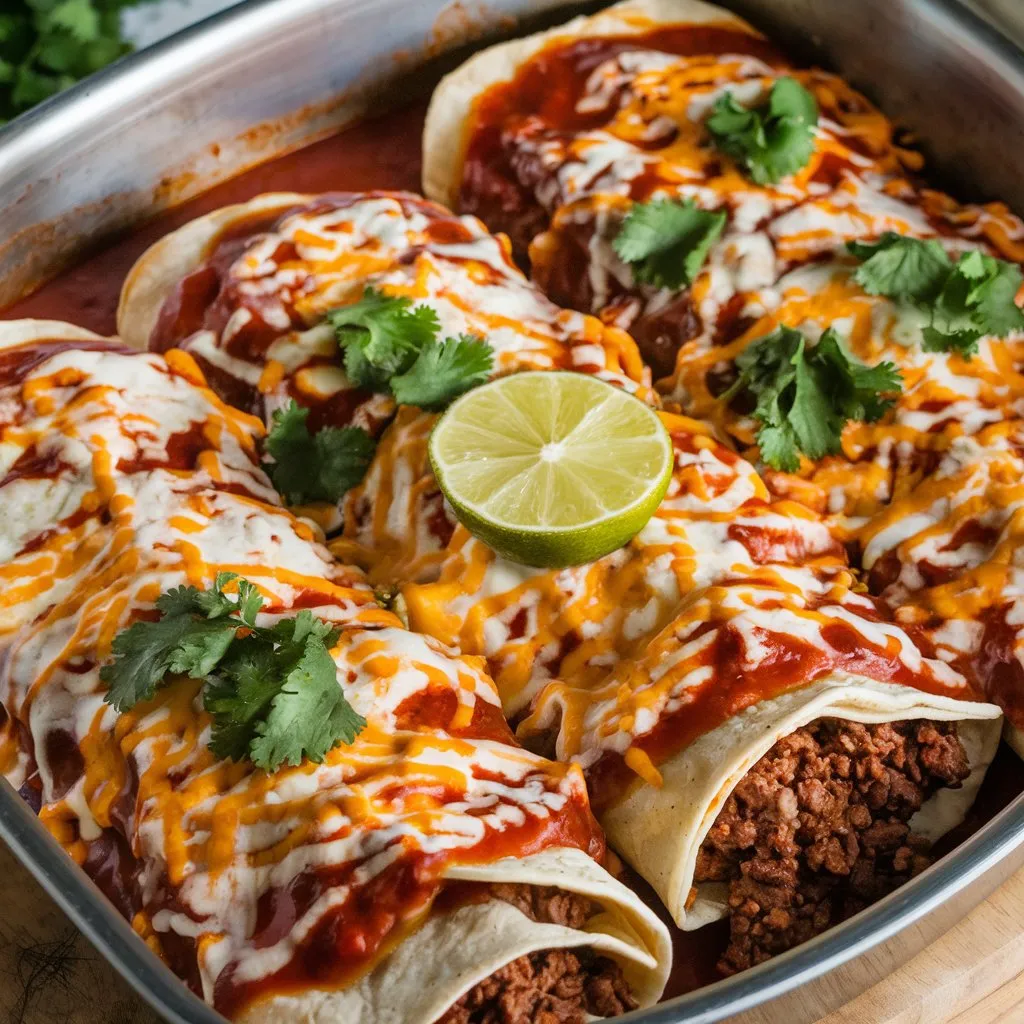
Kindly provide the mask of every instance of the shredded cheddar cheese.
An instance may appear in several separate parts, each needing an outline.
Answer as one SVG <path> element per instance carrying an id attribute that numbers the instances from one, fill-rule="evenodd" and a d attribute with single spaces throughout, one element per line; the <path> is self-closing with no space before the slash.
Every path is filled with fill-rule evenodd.
<path id="1" fill-rule="evenodd" d="M 755 462 L 757 422 L 718 399 L 727 386 L 735 359 L 748 345 L 782 325 L 801 330 L 813 341 L 832 326 L 855 357 L 871 365 L 890 359 L 903 373 L 903 392 L 891 413 L 876 424 L 848 423 L 839 455 L 803 461 L 797 473 L 765 472 L 771 490 L 835 517 L 837 526 L 872 514 L 921 480 L 955 440 L 1022 412 L 1021 338 L 985 339 L 973 360 L 921 348 L 921 314 L 883 298 L 868 295 L 850 279 L 857 262 L 844 249 L 848 241 L 876 239 L 887 231 L 918 238 L 938 238 L 953 255 L 971 247 L 1009 260 L 1024 261 L 1024 224 L 1002 204 L 964 206 L 919 183 L 920 157 L 900 146 L 890 121 L 840 79 L 826 72 L 797 70 L 741 51 L 677 56 L 640 34 L 628 48 L 612 44 L 603 60 L 596 41 L 588 52 L 589 74 L 564 75 L 570 93 L 531 117 L 520 114 L 515 90 L 529 79 L 529 66 L 477 99 L 462 186 L 468 204 L 494 228 L 547 224 L 529 243 L 534 278 L 552 295 L 633 331 L 643 352 L 660 365 L 666 348 L 675 365 L 661 383 L 669 404 L 711 421 Z M 716 101 L 727 92 L 742 106 L 760 102 L 782 75 L 794 78 L 814 96 L 820 113 L 811 157 L 803 168 L 775 184 L 757 185 L 738 164 L 712 145 L 704 124 Z M 672 197 L 728 214 L 725 228 L 692 286 L 681 294 L 638 283 L 612 245 L 633 203 Z M 573 66 L 572 39 L 559 39 L 532 60 Z M 477 194 L 474 183 L 487 180 L 489 192 Z"/>
<path id="2" fill-rule="evenodd" d="M 191 950 L 204 998 L 229 1012 L 253 998 L 283 970 L 302 972 L 301 941 L 377 891 L 401 893 L 392 927 L 395 937 L 421 921 L 441 886 L 447 864 L 490 860 L 552 845 L 599 848 L 580 769 L 547 761 L 516 747 L 481 659 L 454 656 L 435 640 L 409 632 L 377 603 L 363 574 L 332 559 L 313 528 L 284 509 L 259 466 L 256 448 L 263 425 L 216 398 L 190 356 L 174 351 L 168 359 L 117 349 L 73 350 L 39 341 L 0 383 L 0 514 L 8 524 L 1 552 L 4 717 L 0 751 L 6 777 L 38 806 L 41 819 L 70 855 L 100 880 L 125 868 L 122 900 L 135 928 L 155 950 Z M 332 749 L 322 764 L 305 763 L 270 774 L 216 757 L 209 748 L 211 721 L 198 698 L 204 682 L 180 679 L 120 716 L 105 702 L 100 673 L 117 634 L 140 616 L 152 617 L 156 598 L 180 585 L 208 586 L 220 571 L 238 572 L 256 585 L 265 601 L 260 617 L 266 626 L 302 607 L 342 630 L 332 655 L 345 697 L 367 724 L 352 743 Z M 389 947 L 388 934 L 361 940 L 359 913 L 345 927 L 365 952 L 341 958 L 339 972 L 363 969 Z M 267 903 L 290 904 L 295 917 L 286 927 L 267 925 L 259 914 Z"/>

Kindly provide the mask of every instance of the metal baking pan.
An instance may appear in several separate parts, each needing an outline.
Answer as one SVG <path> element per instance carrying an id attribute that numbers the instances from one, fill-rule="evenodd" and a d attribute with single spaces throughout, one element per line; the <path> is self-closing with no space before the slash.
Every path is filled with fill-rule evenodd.
<path id="1" fill-rule="evenodd" d="M 110 69 L 34 110 L 0 134 L 0 308 L 77 259 L 98 239 L 143 220 L 254 164 L 322 137 L 394 98 L 425 90 L 458 47 L 514 31 L 524 19 L 563 20 L 579 6 L 556 0 L 250 0 Z M 1024 56 L 993 29 L 952 0 L 719 0 L 759 25 L 798 55 L 836 68 L 902 122 L 913 126 L 947 185 L 975 199 L 1001 198 L 1024 210 Z M 820 937 L 748 972 L 622 1019 L 648 1023 L 733 1021 L 737 1024 L 804 1024 L 851 1000 L 941 934 L 1024 863 L 1024 793 L 964 842 L 900 891 Z M 188 991 L 137 937 L 5 782 L 0 784 L 0 837 L 137 990 L 171 1022 L 209 1024 L 222 1020 Z"/>

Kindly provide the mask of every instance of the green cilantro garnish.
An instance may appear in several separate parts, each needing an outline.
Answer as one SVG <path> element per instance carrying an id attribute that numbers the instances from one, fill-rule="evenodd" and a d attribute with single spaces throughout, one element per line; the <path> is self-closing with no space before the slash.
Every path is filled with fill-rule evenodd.
<path id="1" fill-rule="evenodd" d="M 494 352 L 483 340 L 467 335 L 439 340 L 440 324 L 435 311 L 426 305 L 414 307 L 408 298 L 387 296 L 369 287 L 359 302 L 330 311 L 327 316 L 344 351 L 346 373 L 352 383 L 366 390 L 391 393 L 396 402 L 436 412 L 469 389 L 487 380 L 493 370 Z M 264 465 L 275 486 L 291 505 L 315 501 L 336 502 L 363 478 L 373 458 L 376 442 L 366 431 L 356 427 L 326 427 L 311 435 L 308 426 L 308 412 L 293 401 L 285 409 L 275 412 L 265 446 L 273 461 Z"/>
<path id="2" fill-rule="evenodd" d="M 293 401 L 285 408 L 275 411 L 265 444 L 266 452 L 275 460 L 264 467 L 276 488 L 292 505 L 315 501 L 338 502 L 344 493 L 362 480 L 373 458 L 376 442 L 367 431 L 357 427 L 325 427 L 311 435 L 307 425 L 309 411 Z"/>
<path id="3" fill-rule="evenodd" d="M 784 77 L 775 82 L 765 102 L 755 108 L 742 107 L 728 91 L 716 101 L 706 126 L 716 146 L 745 166 L 752 179 L 760 185 L 774 183 L 804 167 L 811 157 L 818 109 L 813 95 L 792 78 Z"/>
<path id="4" fill-rule="evenodd" d="M 339 743 L 351 743 L 367 723 L 348 703 L 338 682 L 335 663 L 329 652 L 341 632 L 313 616 L 308 608 L 267 628 L 255 625 L 263 600 L 255 585 L 233 573 L 218 573 L 212 591 L 182 586 L 161 595 L 156 604 L 161 617 L 156 621 L 137 621 L 114 637 L 114 661 L 102 667 L 100 675 L 109 688 L 105 700 L 121 712 L 153 697 L 158 687 L 168 684 L 174 674 L 208 681 L 203 692 L 204 708 L 214 717 L 210 749 L 219 757 L 250 761 L 270 773 L 284 764 L 297 765 L 305 758 L 318 763 Z M 223 592 L 230 582 L 237 581 L 236 597 Z"/>
<path id="5" fill-rule="evenodd" d="M 702 210 L 689 200 L 658 199 L 632 207 L 613 242 L 613 247 L 620 258 L 632 265 L 633 276 L 638 282 L 675 290 L 693 282 L 707 257 L 710 247 L 720 235 L 726 222 L 726 213 Z"/>
<path id="6" fill-rule="evenodd" d="M 757 401 L 752 416 L 760 422 L 757 438 L 763 461 L 774 468 L 791 472 L 799 469 L 799 452 L 813 459 L 841 451 L 841 432 L 848 420 L 877 421 L 892 404 L 894 399 L 881 396 L 901 390 L 901 377 L 895 365 L 887 361 L 870 368 L 849 357 L 832 328 L 825 331 L 816 345 L 808 346 L 806 336 L 785 325 L 748 346 L 735 360 L 740 376 L 722 398 L 727 400 L 744 390 Z"/>
<path id="7" fill-rule="evenodd" d="M 427 410 L 439 410 L 454 398 L 487 380 L 493 368 L 493 351 L 485 342 L 473 336 L 462 335 L 457 338 L 450 338 L 426 346 L 405 373 L 391 378 L 391 389 L 395 400 L 401 404 L 414 405 Z"/>
<path id="8" fill-rule="evenodd" d="M 976 353 L 978 340 L 984 336 L 1004 337 L 1012 331 L 1024 329 L 1024 315 L 1014 300 L 1024 278 L 1017 264 L 997 259 L 975 250 L 961 254 L 954 264 L 938 241 L 913 239 L 888 231 L 875 243 L 850 242 L 846 248 L 862 262 L 853 277 L 869 293 L 915 304 L 930 315 L 930 323 L 923 328 L 923 347 L 929 351 L 955 352 L 965 359 Z"/>
<path id="9" fill-rule="evenodd" d="M 120 16 L 122 9 L 135 5 L 140 0 L 5 0 L 0 17 L 0 125 L 110 63 L 131 50 L 120 34 Z"/>
<path id="10" fill-rule="evenodd" d="M 372 288 L 366 288 L 362 301 L 330 311 L 326 316 L 334 328 L 339 342 L 345 349 L 346 371 L 350 379 L 359 386 L 374 391 L 386 390 L 390 376 L 404 372 L 423 348 L 434 341 L 441 327 L 434 309 L 424 305 L 413 308 L 410 300 L 403 297 L 389 297 Z"/>
<path id="11" fill-rule="evenodd" d="M 330 311 L 328 317 L 345 352 L 345 371 L 353 383 L 368 390 L 391 393 L 399 403 L 437 411 L 466 391 L 487 379 L 493 368 L 493 351 L 484 341 L 469 336 L 439 340 L 440 326 L 436 313 L 428 306 L 412 307 L 411 300 L 401 297 L 389 297 L 368 286 L 360 302 Z"/>
<path id="12" fill-rule="evenodd" d="M 855 279 L 868 294 L 902 298 L 921 303 L 932 302 L 941 291 L 951 269 L 951 263 L 945 251 L 938 241 L 907 238 L 887 231 L 876 243 L 853 241 L 847 244 L 848 250 L 862 262 L 855 274 Z"/>

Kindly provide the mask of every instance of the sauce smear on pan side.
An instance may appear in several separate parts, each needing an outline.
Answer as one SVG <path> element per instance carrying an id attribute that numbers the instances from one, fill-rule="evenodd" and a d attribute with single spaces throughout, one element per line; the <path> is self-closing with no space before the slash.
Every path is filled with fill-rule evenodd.
<path id="1" fill-rule="evenodd" d="M 102 335 L 112 334 L 116 329 L 116 312 L 121 285 L 133 264 L 153 242 L 197 217 L 224 206 L 245 201 L 264 192 L 320 192 L 386 189 L 420 191 L 420 141 L 426 108 L 425 101 L 376 118 L 367 119 L 330 138 L 251 169 L 97 249 L 82 262 L 0 313 L 0 319 L 32 318 L 65 320 Z"/>

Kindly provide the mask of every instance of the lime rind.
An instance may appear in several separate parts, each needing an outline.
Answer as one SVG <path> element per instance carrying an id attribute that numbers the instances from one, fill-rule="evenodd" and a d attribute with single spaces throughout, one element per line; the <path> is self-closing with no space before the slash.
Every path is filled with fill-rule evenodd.
<path id="1" fill-rule="evenodd" d="M 665 495 L 671 479 L 673 460 L 671 439 L 654 410 L 623 391 L 593 377 L 567 372 L 526 372 L 498 379 L 457 399 L 434 428 L 428 445 L 431 467 L 454 513 L 471 532 L 509 560 L 541 567 L 557 567 L 591 562 L 626 544 L 651 517 Z"/>

